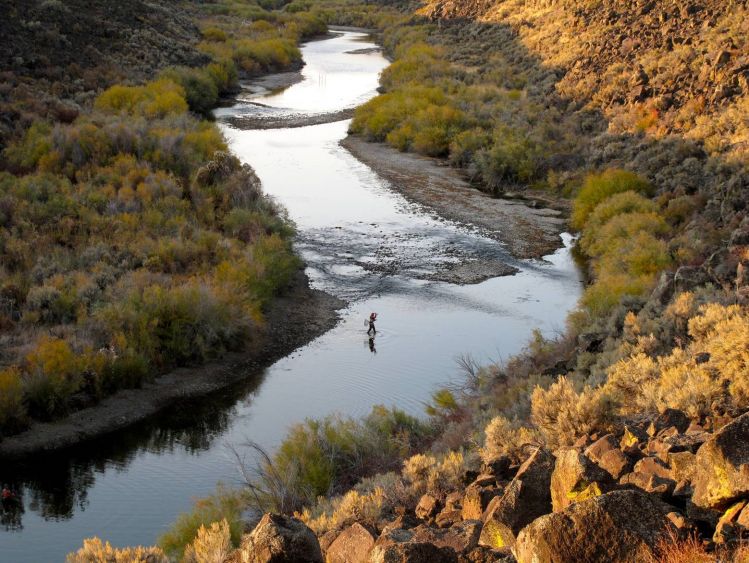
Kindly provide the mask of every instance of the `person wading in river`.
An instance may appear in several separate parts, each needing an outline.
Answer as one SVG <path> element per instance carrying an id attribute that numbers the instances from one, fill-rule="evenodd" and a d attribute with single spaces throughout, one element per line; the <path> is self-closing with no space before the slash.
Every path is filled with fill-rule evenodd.
<path id="1" fill-rule="evenodd" d="M 376 334 L 375 322 L 377 318 L 377 313 L 373 312 L 370 315 L 368 323 L 369 324 L 369 328 L 367 332 L 369 334 Z"/>

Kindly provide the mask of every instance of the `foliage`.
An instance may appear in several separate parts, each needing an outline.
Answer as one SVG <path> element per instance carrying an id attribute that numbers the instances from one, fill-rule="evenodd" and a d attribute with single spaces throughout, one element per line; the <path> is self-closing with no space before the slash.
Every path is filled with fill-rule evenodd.
<path id="1" fill-rule="evenodd" d="M 22 372 L 16 367 L 9 368 L 0 370 L 0 429 L 7 428 L 13 429 L 22 424 L 25 417 L 25 409 L 23 401 L 23 391 Z"/>
<path id="2" fill-rule="evenodd" d="M 535 430 L 526 426 L 511 422 L 503 416 L 497 416 L 490 421 L 485 430 L 486 437 L 484 446 L 480 451 L 481 456 L 484 461 L 489 463 L 503 456 L 508 456 L 513 463 L 521 463 L 527 456 L 527 446 L 538 442 L 539 438 Z"/>
<path id="3" fill-rule="evenodd" d="M 198 531 L 195 539 L 185 550 L 183 561 L 186 563 L 222 563 L 226 561 L 231 549 L 231 537 L 230 526 L 225 518 L 219 522 L 214 522 L 210 524 L 210 529 L 205 526 L 201 526 Z"/>
<path id="4" fill-rule="evenodd" d="M 587 387 L 580 393 L 575 391 L 570 380 L 565 377 L 561 377 L 547 389 L 539 386 L 535 388 L 532 395 L 531 420 L 541 433 L 549 447 L 555 447 L 573 444 L 576 438 L 584 434 L 607 429 L 611 421 L 613 411 L 607 397 L 600 390 Z"/>
<path id="5" fill-rule="evenodd" d="M 163 534 L 158 541 L 159 546 L 171 559 L 179 559 L 185 554 L 196 554 L 204 546 L 223 546 L 224 536 L 228 528 L 231 544 L 236 547 L 239 543 L 243 529 L 242 512 L 246 504 L 241 492 L 228 489 L 219 485 L 216 492 L 210 496 L 196 501 L 191 512 L 180 515 L 169 531 Z M 218 524 L 218 532 L 214 528 L 213 524 Z M 186 552 L 188 546 L 192 549 Z"/>
<path id="6" fill-rule="evenodd" d="M 608 198 L 616 194 L 630 191 L 648 195 L 652 193 L 652 187 L 649 182 L 639 177 L 634 172 L 618 169 L 610 169 L 598 174 L 589 174 L 575 198 L 571 221 L 573 228 L 582 229 L 585 225 L 588 217 L 599 204 Z"/>
<path id="7" fill-rule="evenodd" d="M 680 409 L 695 417 L 709 415 L 717 401 L 728 407 L 745 405 L 749 399 L 749 380 L 746 375 L 749 364 L 749 316 L 745 310 L 736 305 L 727 306 L 715 303 L 700 306 L 697 314 L 688 320 L 688 344 L 684 347 L 674 347 L 669 354 L 654 358 L 637 348 L 610 368 L 603 391 L 622 414 L 641 412 L 654 412 L 667 407 Z"/>
<path id="8" fill-rule="evenodd" d="M 274 467 L 281 472 L 291 471 L 295 476 L 295 487 L 311 500 L 320 495 L 329 494 L 353 485 L 360 478 L 392 467 L 408 453 L 423 445 L 429 437 L 430 430 L 423 423 L 399 410 L 377 406 L 361 422 L 333 415 L 320 420 L 309 419 L 303 423 L 293 426 L 273 458 Z"/>
<path id="9" fill-rule="evenodd" d="M 76 552 L 69 554 L 66 559 L 67 563 L 167 563 L 169 561 L 161 549 L 154 547 L 139 547 L 115 548 L 111 546 L 109 542 L 102 542 L 99 538 L 96 537 L 83 540 L 83 547 Z"/>
<path id="10" fill-rule="evenodd" d="M 169 68 L 156 79 L 141 85 L 113 84 L 95 99 L 92 110 L 67 123 L 35 122 L 2 152 L 12 174 L 0 173 L 0 261 L 10 293 L 0 318 L 9 335 L 3 383 L 9 392 L 0 405 L 0 432 L 18 431 L 28 417 L 51 419 L 70 410 L 78 393 L 97 399 L 125 387 L 133 387 L 173 366 L 205 361 L 242 346 L 262 325 L 262 309 L 287 285 L 300 265 L 289 244 L 293 229 L 280 207 L 264 196 L 254 172 L 226 153 L 226 145 L 217 127 L 187 112 L 208 113 L 220 95 L 235 88 L 239 73 L 233 57 L 252 56 L 260 67 L 292 65 L 296 56 L 296 41 L 316 24 L 302 15 L 253 23 L 248 31 L 230 20 L 206 23 L 206 41 L 217 46 L 212 62 L 201 68 Z M 46 338 L 37 329 L 42 326 L 56 338 Z M 22 400 L 17 399 L 20 380 Z"/>

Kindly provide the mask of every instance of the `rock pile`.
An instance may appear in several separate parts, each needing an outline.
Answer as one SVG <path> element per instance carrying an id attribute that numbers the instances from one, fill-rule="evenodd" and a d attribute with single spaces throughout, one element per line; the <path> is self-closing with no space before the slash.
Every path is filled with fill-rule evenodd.
<path id="1" fill-rule="evenodd" d="M 484 466 L 481 474 L 473 476 L 463 489 L 446 494 L 424 494 L 414 506 L 399 507 L 399 515 L 384 519 L 375 528 L 359 523 L 326 534 L 319 540 L 302 522 L 289 517 L 266 515 L 233 556 L 236 562 L 326 561 L 330 563 L 477 563 L 502 561 L 526 563 L 555 562 L 636 562 L 658 557 L 659 542 L 699 533 L 717 545 L 736 543 L 749 535 L 749 412 L 720 427 L 721 421 L 712 421 L 715 431 L 692 422 L 680 411 L 667 410 L 655 418 L 627 424 L 619 434 L 582 436 L 574 446 L 553 451 L 536 447 L 522 465 L 511 467 L 507 458 Z"/>

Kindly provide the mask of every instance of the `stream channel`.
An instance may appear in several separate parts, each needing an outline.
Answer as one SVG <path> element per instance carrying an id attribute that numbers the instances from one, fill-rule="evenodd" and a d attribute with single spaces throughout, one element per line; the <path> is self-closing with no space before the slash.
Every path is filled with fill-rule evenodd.
<path id="1" fill-rule="evenodd" d="M 348 302 L 336 327 L 258 373 L 248 373 L 245 382 L 187 407 L 183 405 L 123 431 L 26 465 L 14 479 L 23 499 L 23 511 L 4 515 L 0 531 L 0 561 L 16 563 L 64 561 L 65 554 L 80 547 L 84 537 L 98 536 L 118 546 L 153 543 L 194 499 L 212 492 L 219 480 L 234 485 L 241 479 L 229 446 L 252 440 L 273 451 L 292 423 L 336 412 L 356 417 L 367 414 L 373 405 L 396 406 L 419 416 L 434 389 L 461 376 L 455 359 L 466 354 L 481 362 L 501 360 L 520 350 L 535 327 L 548 336 L 563 328 L 565 317 L 580 296 L 581 280 L 570 253 L 570 236 L 563 235 L 564 247 L 542 260 L 515 260 L 504 246 L 471 227 L 444 220 L 427 209 L 411 203 L 338 144 L 347 135 L 348 120 L 295 128 L 245 129 L 238 125 L 246 115 L 277 118 L 323 115 L 354 107 L 375 95 L 379 72 L 389 64 L 364 33 L 347 31 L 303 46 L 304 65 L 301 81 L 284 89 L 248 88 L 234 106 L 216 110 L 217 119 L 235 155 L 255 168 L 266 191 L 284 205 L 298 229 L 296 248 L 305 261 L 311 284 Z M 470 260 L 501 261 L 520 270 L 516 273 L 467 286 L 440 281 L 440 270 Z M 372 352 L 363 321 L 372 310 L 378 312 L 377 334 Z"/>

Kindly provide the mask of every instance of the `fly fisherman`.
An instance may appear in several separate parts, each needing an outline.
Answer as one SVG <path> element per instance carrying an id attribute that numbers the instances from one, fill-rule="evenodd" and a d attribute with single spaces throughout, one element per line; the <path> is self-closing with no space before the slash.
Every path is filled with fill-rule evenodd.
<path id="1" fill-rule="evenodd" d="M 373 312 L 370 315 L 368 323 L 369 323 L 369 330 L 368 328 L 367 334 L 376 334 L 375 322 L 377 318 L 377 313 Z"/>

